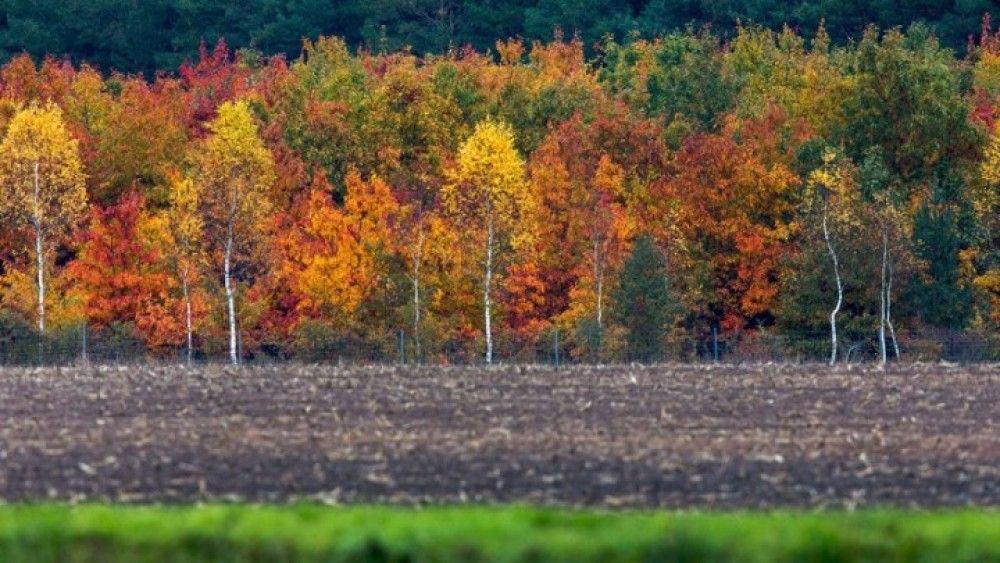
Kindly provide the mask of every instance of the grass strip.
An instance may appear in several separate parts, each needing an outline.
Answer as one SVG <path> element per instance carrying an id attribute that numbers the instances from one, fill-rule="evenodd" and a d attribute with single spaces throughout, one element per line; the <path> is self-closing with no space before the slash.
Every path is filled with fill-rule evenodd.
<path id="1" fill-rule="evenodd" d="M 419 509 L 366 506 L 357 507 L 225 505 L 189 506 L 39 505 L 0 505 L 0 561 L 5 563 L 38 562 L 401 562 L 471 563 L 478 562 L 868 562 L 1000 562 L 1000 512 L 989 510 L 931 511 L 868 510 L 855 512 L 610 512 L 517 507 L 438 507 Z"/>

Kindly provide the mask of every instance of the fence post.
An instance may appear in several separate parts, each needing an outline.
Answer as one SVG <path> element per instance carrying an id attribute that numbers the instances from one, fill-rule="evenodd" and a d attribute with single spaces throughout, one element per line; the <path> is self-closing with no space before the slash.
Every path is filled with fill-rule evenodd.
<path id="1" fill-rule="evenodd" d="M 81 356 L 83 364 L 85 365 L 89 364 L 88 349 L 88 337 L 87 322 L 83 321 L 81 325 Z"/>
<path id="2" fill-rule="evenodd" d="M 398 338 L 399 360 L 400 365 L 406 365 L 407 361 L 406 353 L 405 334 L 405 330 L 400 329 L 398 333 Z"/>
<path id="3" fill-rule="evenodd" d="M 554 331 L 553 342 L 553 353 L 554 363 L 556 368 L 560 367 L 560 358 L 559 335 L 559 330 L 557 326 Z"/>
<path id="4" fill-rule="evenodd" d="M 717 364 L 719 360 L 718 341 L 718 330 L 717 325 L 712 325 L 713 350 L 713 361 Z"/>

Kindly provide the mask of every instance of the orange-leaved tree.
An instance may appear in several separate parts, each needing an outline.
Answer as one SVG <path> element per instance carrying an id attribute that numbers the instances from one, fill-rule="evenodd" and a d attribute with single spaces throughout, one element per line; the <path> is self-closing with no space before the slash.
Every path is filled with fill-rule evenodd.
<path id="1" fill-rule="evenodd" d="M 386 183 L 375 175 L 365 182 L 353 168 L 346 176 L 347 190 L 343 209 L 335 206 L 328 194 L 314 189 L 305 204 L 302 231 L 294 237 L 298 240 L 298 248 L 291 248 L 289 257 L 297 270 L 296 286 L 304 297 L 302 307 L 335 314 L 345 320 L 352 320 L 364 300 L 379 286 L 381 277 L 377 262 L 378 254 L 391 252 L 395 241 L 393 228 L 401 209 Z"/>
<path id="2" fill-rule="evenodd" d="M 86 318 L 98 328 L 104 328 L 117 322 L 130 322 L 146 343 L 155 346 L 161 345 L 164 326 L 155 314 L 168 299 L 169 277 L 156 269 L 158 250 L 140 235 L 141 225 L 145 215 L 144 197 L 134 192 L 124 196 L 117 204 L 106 207 L 93 206 L 89 227 L 80 233 L 80 247 L 76 257 L 66 268 L 67 273 L 75 283 L 75 289 L 81 295 Z"/>
<path id="3" fill-rule="evenodd" d="M 685 257 L 697 270 L 690 283 L 695 301 L 709 321 L 719 322 L 723 330 L 737 330 L 764 320 L 773 308 L 778 295 L 781 264 L 790 247 L 787 220 L 792 208 L 792 190 L 799 180 L 784 164 L 767 162 L 752 146 L 741 145 L 728 135 L 698 134 L 688 139 L 673 159 L 673 174 L 666 183 L 666 199 L 677 204 L 676 225 L 683 239 L 674 243 L 683 245 Z"/>

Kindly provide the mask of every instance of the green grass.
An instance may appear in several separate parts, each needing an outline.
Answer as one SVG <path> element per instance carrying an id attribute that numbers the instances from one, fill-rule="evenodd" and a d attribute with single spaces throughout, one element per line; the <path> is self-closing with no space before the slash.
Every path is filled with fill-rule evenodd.
<path id="1" fill-rule="evenodd" d="M 6 563 L 35 562 L 251 562 L 255 561 L 392 562 L 679 562 L 692 561 L 789 562 L 889 561 L 1000 562 L 1000 512 L 979 510 L 948 512 L 863 511 L 854 513 L 766 512 L 699 513 L 695 512 L 603 512 L 504 507 L 406 509 L 379 507 L 264 506 L 130 507 L 97 505 L 71 506 L 55 505 L 25 506 L 0 506 L 0 561 Z"/>

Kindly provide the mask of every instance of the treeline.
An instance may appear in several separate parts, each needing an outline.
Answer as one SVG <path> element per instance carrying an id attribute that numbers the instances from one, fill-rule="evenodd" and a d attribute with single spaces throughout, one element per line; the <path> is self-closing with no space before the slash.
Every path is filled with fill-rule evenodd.
<path id="1" fill-rule="evenodd" d="M 403 329 L 409 353 L 431 360 L 446 352 L 510 357 L 541 342 L 582 358 L 652 358 L 683 336 L 786 335 L 820 348 L 840 355 L 866 340 L 889 358 L 910 335 L 938 329 L 996 331 L 1000 320 L 1000 142 L 994 133 L 1000 90 L 1000 39 L 986 24 L 970 55 L 958 59 L 923 26 L 880 32 L 871 26 L 855 44 L 836 47 L 822 28 L 815 36 L 745 26 L 727 43 L 710 33 L 691 31 L 606 46 L 602 65 L 589 64 L 579 39 L 527 45 L 516 39 L 497 43 L 497 57 L 470 50 L 423 58 L 407 53 L 355 53 L 339 38 L 307 42 L 299 60 L 231 53 L 222 43 L 170 77 L 108 76 L 52 58 L 38 64 L 21 55 L 0 70 L 0 204 L 3 208 L 0 347 L 81 328 L 118 335 L 160 354 L 307 355 L 352 344 L 394 352 Z"/>
<path id="2" fill-rule="evenodd" d="M 157 70 L 172 70 L 196 55 L 199 42 L 223 39 L 236 48 L 298 57 L 302 38 L 315 39 L 322 35 L 343 37 L 349 45 L 377 52 L 395 51 L 408 46 L 418 54 L 440 53 L 469 46 L 480 51 L 492 47 L 497 38 L 518 36 L 528 40 L 551 41 L 558 28 L 568 38 L 577 33 L 589 51 L 608 35 L 620 41 L 635 35 L 649 38 L 693 26 L 696 30 L 708 25 L 723 38 L 733 37 L 739 24 L 755 24 L 779 30 L 783 24 L 811 33 L 825 20 L 826 30 L 837 44 L 860 38 L 866 24 L 887 28 L 924 21 L 946 46 L 964 54 L 969 35 L 974 33 L 983 14 L 998 7 L 993 0 L 934 1 L 774 0 L 514 0 L 493 3 L 480 0 L 166 0 L 91 0 L 83 3 L 55 0 L 3 0 L 0 4 L 0 52 L 5 60 L 26 50 L 37 59 L 47 54 L 70 57 L 75 63 L 86 61 L 105 71 L 143 72 L 151 78 Z"/>

